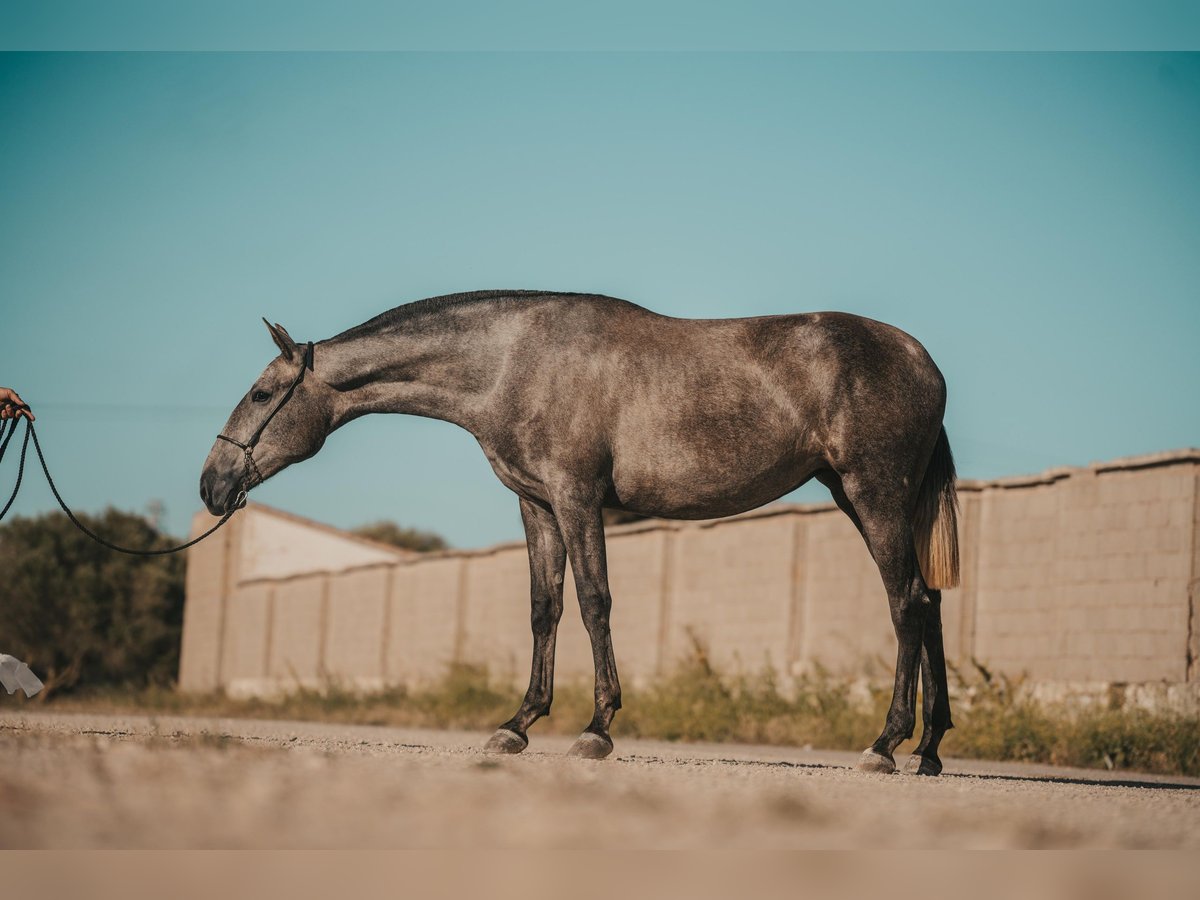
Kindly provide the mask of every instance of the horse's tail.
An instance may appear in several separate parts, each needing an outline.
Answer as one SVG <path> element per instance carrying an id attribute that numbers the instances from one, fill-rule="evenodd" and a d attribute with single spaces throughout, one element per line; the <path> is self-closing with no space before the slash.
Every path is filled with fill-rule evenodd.
<path id="1" fill-rule="evenodd" d="M 931 589 L 953 588 L 958 585 L 960 564 L 957 529 L 957 503 L 954 462 L 944 426 L 940 432 L 921 484 L 913 522 L 915 547 L 920 569 L 927 587 Z"/>

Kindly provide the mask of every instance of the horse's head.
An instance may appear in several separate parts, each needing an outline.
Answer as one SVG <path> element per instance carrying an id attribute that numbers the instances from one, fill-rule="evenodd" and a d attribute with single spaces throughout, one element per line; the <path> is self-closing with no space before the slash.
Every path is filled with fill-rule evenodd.
<path id="1" fill-rule="evenodd" d="M 319 451 L 333 424 L 334 391 L 315 377 L 311 345 L 299 346 L 281 325 L 272 326 L 263 319 L 281 354 L 267 366 L 232 412 L 206 460 L 200 480 L 200 497 L 212 515 L 224 515 L 245 498 L 242 493 L 290 465 L 308 458 Z"/>

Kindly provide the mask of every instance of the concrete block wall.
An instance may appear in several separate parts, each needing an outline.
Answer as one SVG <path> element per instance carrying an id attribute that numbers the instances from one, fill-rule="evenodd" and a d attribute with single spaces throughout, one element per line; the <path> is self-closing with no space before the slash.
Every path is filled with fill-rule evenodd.
<path id="1" fill-rule="evenodd" d="M 272 682 L 311 684 L 319 681 L 322 669 L 322 636 L 327 619 L 330 576 L 323 573 L 296 577 L 275 584 L 271 609 L 271 639 L 265 661 L 265 677 Z"/>
<path id="2" fill-rule="evenodd" d="M 720 670 L 760 670 L 765 667 L 786 668 L 790 660 L 790 622 L 792 617 L 797 529 L 792 516 L 772 516 L 734 520 L 723 525 L 679 529 L 673 554 L 672 592 L 666 600 L 668 611 L 666 657 L 673 662 L 691 653 L 693 641 L 702 641 L 713 664 Z"/>
<path id="3" fill-rule="evenodd" d="M 439 678 L 459 657 L 459 620 L 464 598 L 463 594 L 465 558 L 447 555 L 418 565 L 394 567 L 388 611 L 388 626 L 384 634 L 385 658 L 385 677 L 388 681 L 415 684 Z"/>
<path id="4" fill-rule="evenodd" d="M 1189 680 L 1189 630 L 1194 618 L 1197 560 L 1194 548 L 1197 468 L 1194 462 L 1174 465 L 1106 466 L 1060 473 L 1042 481 L 1010 484 L 982 491 L 977 566 L 974 572 L 976 631 L 973 654 L 1002 670 L 1026 672 L 1034 680 L 1130 682 Z"/>
<path id="5" fill-rule="evenodd" d="M 804 599 L 798 630 L 797 668 L 820 667 L 835 674 L 853 676 L 880 676 L 883 666 L 894 665 L 895 644 L 887 599 L 878 571 L 852 523 L 837 509 L 826 509 L 810 517 L 807 523 L 802 567 L 799 575 Z"/>
<path id="6" fill-rule="evenodd" d="M 1196 594 L 1200 560 L 1200 451 L 1179 451 L 1027 477 L 959 484 L 963 585 L 942 597 L 947 657 L 960 663 L 976 658 L 992 668 L 1049 685 L 1134 683 L 1194 686 L 1197 680 Z M 528 566 L 523 542 L 480 550 L 377 559 L 378 547 L 322 546 L 326 570 L 278 574 L 283 562 L 259 559 L 276 515 L 293 531 L 304 521 L 254 504 L 252 530 L 237 516 L 221 533 L 190 550 L 180 688 L 258 694 L 333 680 L 365 689 L 435 681 L 455 662 L 479 664 L 517 685 L 527 681 L 530 652 Z M 833 505 L 777 505 L 732 519 L 696 523 L 648 522 L 611 529 L 608 542 L 614 647 L 623 681 L 643 684 L 673 667 L 699 643 L 721 670 L 757 672 L 767 665 L 786 676 L 821 668 L 838 675 L 889 678 L 896 647 L 879 575 L 857 531 Z M 568 567 L 557 657 L 559 678 L 591 678 L 592 660 Z M 313 524 L 312 542 L 330 529 Z M 200 514 L 196 530 L 212 521 Z"/>
<path id="7" fill-rule="evenodd" d="M 324 669 L 363 686 L 382 687 L 384 683 L 384 627 L 388 617 L 389 593 L 392 574 L 389 567 L 374 566 L 370 568 L 349 571 L 340 576 L 329 580 L 327 622 L 322 663 Z"/>

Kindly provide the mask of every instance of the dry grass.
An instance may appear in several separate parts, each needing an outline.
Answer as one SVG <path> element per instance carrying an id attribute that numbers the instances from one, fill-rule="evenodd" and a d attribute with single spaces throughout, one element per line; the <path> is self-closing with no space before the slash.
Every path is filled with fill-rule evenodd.
<path id="1" fill-rule="evenodd" d="M 1037 703 L 1026 694 L 1021 680 L 994 675 L 976 662 L 972 676 L 955 672 L 952 693 L 957 695 L 956 729 L 948 734 L 944 742 L 945 754 L 960 757 L 1046 763 L 1056 765 L 1200 776 L 1200 717 L 1138 709 L 1084 707 L 1074 708 Z"/>
<path id="2" fill-rule="evenodd" d="M 625 706 L 614 723 L 613 734 L 682 741 L 740 742 L 857 750 L 869 745 L 881 727 L 891 693 L 886 689 L 852 684 L 820 673 L 782 685 L 770 674 L 731 677 L 715 670 L 699 646 L 691 658 L 671 675 L 644 689 L 625 691 Z M 1200 718 L 1139 710 L 1051 707 L 1023 698 L 1019 683 L 993 676 L 980 666 L 969 678 L 956 673 L 954 686 L 956 728 L 945 737 L 942 755 L 1200 776 Z M 322 690 L 300 690 L 277 699 L 233 699 L 221 694 L 193 695 L 162 688 L 59 696 L 45 704 L 54 711 L 121 712 L 324 721 L 341 723 L 488 730 L 509 718 L 519 701 L 519 692 L 495 682 L 484 669 L 456 665 L 439 684 L 420 690 L 393 689 L 363 696 L 332 683 Z M 553 715 L 537 724 L 535 731 L 573 734 L 591 718 L 591 686 L 565 685 L 556 692 Z"/>

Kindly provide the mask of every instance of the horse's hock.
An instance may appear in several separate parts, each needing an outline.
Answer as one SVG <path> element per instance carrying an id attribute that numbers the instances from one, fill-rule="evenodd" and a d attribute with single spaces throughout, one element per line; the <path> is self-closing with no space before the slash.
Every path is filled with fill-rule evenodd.
<path id="1" fill-rule="evenodd" d="M 947 659 L 961 663 L 976 659 L 995 671 L 1028 676 L 1036 694 L 1051 699 L 1121 695 L 1140 705 L 1200 708 L 1200 627 L 1196 615 L 1200 554 L 1200 450 L 1183 450 L 994 481 L 959 482 L 962 585 L 943 594 Z M 363 689 L 435 681 L 455 662 L 485 665 L 493 674 L 523 685 L 530 655 L 528 566 L 523 541 L 485 549 L 417 555 L 389 548 L 253 503 L 216 536 L 189 551 L 180 688 L 259 694 L 334 682 Z M 737 517 L 709 522 L 647 522 L 611 528 L 608 542 L 613 638 L 624 679 L 637 685 L 670 669 L 700 641 L 717 669 L 799 674 L 818 666 L 836 675 L 887 679 L 896 647 L 880 577 L 853 525 L 831 504 L 777 505 Z M 593 659 L 567 576 L 567 600 L 557 654 L 559 679 L 590 678 Z M 196 533 L 212 522 L 203 512 L 193 521 Z"/>

